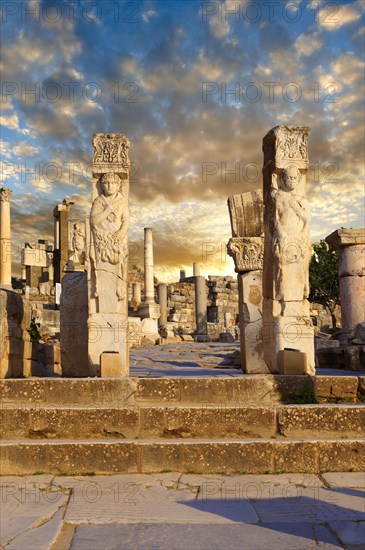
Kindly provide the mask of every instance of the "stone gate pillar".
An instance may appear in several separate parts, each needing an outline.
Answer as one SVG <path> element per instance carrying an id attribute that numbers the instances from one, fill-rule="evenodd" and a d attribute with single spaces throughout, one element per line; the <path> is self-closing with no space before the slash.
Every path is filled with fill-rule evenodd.
<path id="1" fill-rule="evenodd" d="M 263 169 L 264 199 L 264 229 L 265 235 L 263 277 L 263 330 L 264 358 L 271 372 L 278 372 L 278 352 L 287 348 L 306 353 L 307 359 L 305 370 L 308 374 L 314 374 L 314 334 L 309 311 L 309 264 L 311 255 L 310 230 L 310 215 L 308 201 L 306 197 L 306 176 L 309 163 L 307 148 L 309 131 L 309 127 L 277 126 L 268 132 L 263 141 L 264 164 Z"/>
<path id="2" fill-rule="evenodd" d="M 12 195 L 12 191 L 10 189 L 2 188 L 0 190 L 0 287 L 11 290 L 12 256 L 11 232 L 10 211 L 10 203 Z"/>
<path id="3" fill-rule="evenodd" d="M 241 363 L 242 371 L 248 373 L 268 373 L 269 371 L 263 357 L 262 288 L 263 248 L 263 196 L 261 188 L 251 192 L 234 195 L 228 198 L 228 205 L 231 223 L 232 237 L 229 241 L 227 247 L 228 254 L 233 258 L 238 280 L 239 302 L 239 316 Z"/>
<path id="4" fill-rule="evenodd" d="M 129 374 L 128 317 L 128 290 L 127 286 L 128 270 L 129 180 L 130 164 L 128 154 L 130 143 L 126 135 L 120 134 L 94 134 L 93 138 L 94 156 L 93 163 L 92 204 L 89 223 L 87 255 L 88 261 L 88 298 L 89 302 L 88 325 L 88 352 L 91 371 L 94 375 L 103 374 L 101 367 L 102 355 L 108 355 L 108 365 L 115 364 L 109 370 L 115 376 L 125 376 Z"/>

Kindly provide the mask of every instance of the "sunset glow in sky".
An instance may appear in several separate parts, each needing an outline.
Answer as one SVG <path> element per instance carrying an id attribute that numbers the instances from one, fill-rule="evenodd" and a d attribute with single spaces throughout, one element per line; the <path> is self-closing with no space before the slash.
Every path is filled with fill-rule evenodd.
<path id="1" fill-rule="evenodd" d="M 312 215 L 312 240 L 316 241 L 340 227 L 364 227 L 363 197 L 364 193 L 364 0 L 330 2 L 325 0 L 231 0 L 206 2 L 197 0 L 52 0 L 2 1 L 0 15 L 2 23 L 1 186 L 12 189 L 12 235 L 16 244 L 41 238 L 53 240 L 53 207 L 67 196 L 76 201 L 75 215 L 86 215 L 91 205 L 92 134 L 99 132 L 126 133 L 131 141 L 130 225 L 131 263 L 143 264 L 143 227 L 154 228 L 155 273 L 161 282 L 177 281 L 180 268 L 192 274 L 192 261 L 202 261 L 202 274 L 233 274 L 233 260 L 225 255 L 225 246 L 231 234 L 226 197 L 262 186 L 262 138 L 273 127 L 281 124 L 310 126 L 308 192 Z M 14 255 L 13 272 L 21 255 Z"/>

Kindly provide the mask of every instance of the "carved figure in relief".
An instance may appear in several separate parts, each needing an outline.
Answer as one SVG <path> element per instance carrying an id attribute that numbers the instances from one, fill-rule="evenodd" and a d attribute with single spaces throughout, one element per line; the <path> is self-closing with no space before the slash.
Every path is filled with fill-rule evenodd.
<path id="1" fill-rule="evenodd" d="M 310 222 L 310 215 L 307 199 L 298 193 L 298 188 L 302 176 L 299 170 L 294 164 L 277 175 L 277 185 L 273 182 L 272 194 L 274 210 L 272 232 L 272 243 L 274 251 L 274 299 L 282 302 L 282 310 L 285 301 L 300 300 L 306 299 L 309 294 L 308 268 L 310 259 L 309 230 Z"/>
<path id="2" fill-rule="evenodd" d="M 85 231 L 85 227 L 84 223 L 80 222 L 74 222 L 72 229 L 72 234 L 71 245 L 73 253 L 69 259 L 76 264 L 83 264 L 85 260 L 85 254 L 84 254 L 86 239 Z"/>
<path id="3" fill-rule="evenodd" d="M 124 296 L 122 290 L 122 281 L 126 263 L 126 257 L 124 247 L 124 240 L 127 230 L 127 201 L 120 192 L 121 179 L 117 174 L 109 173 L 102 176 L 101 181 L 102 193 L 93 201 L 90 218 L 90 223 L 92 234 L 92 244 L 90 254 L 91 259 L 94 263 L 95 283 L 93 297 L 97 298 L 99 294 L 98 287 L 98 279 L 97 274 L 99 268 L 116 274 L 118 278 L 117 291 L 118 300 L 122 300 Z M 111 266 L 115 266 L 114 270 Z"/>

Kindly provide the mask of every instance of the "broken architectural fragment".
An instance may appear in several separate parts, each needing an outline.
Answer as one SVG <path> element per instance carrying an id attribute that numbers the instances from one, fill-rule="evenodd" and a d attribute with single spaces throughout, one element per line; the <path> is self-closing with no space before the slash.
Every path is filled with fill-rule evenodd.
<path id="1" fill-rule="evenodd" d="M 342 228 L 335 231 L 325 239 L 331 250 L 336 250 L 339 261 L 339 284 L 341 304 L 342 320 L 342 328 L 344 332 L 348 332 L 354 329 L 356 325 L 365 321 L 365 229 L 348 229 Z"/>

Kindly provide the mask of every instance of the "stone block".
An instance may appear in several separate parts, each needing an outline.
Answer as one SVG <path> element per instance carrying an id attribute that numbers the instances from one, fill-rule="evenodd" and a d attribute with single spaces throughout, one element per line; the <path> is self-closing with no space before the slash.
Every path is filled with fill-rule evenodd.
<path id="1" fill-rule="evenodd" d="M 219 341 L 224 342 L 230 343 L 234 342 L 234 338 L 232 334 L 229 332 L 223 332 L 225 333 L 220 333 L 219 337 Z"/>
<path id="2" fill-rule="evenodd" d="M 344 369 L 345 367 L 344 357 L 343 354 L 344 350 L 340 348 L 325 348 L 316 350 L 316 357 L 319 367 L 321 368 Z"/>
<path id="3" fill-rule="evenodd" d="M 305 353 L 293 350 L 280 350 L 278 353 L 278 362 L 279 374 L 299 375 L 303 375 L 307 373 L 308 365 L 307 354 Z"/>
<path id="4" fill-rule="evenodd" d="M 122 357 L 120 353 L 116 352 L 103 352 L 100 357 L 100 374 L 102 378 L 107 377 L 111 377 L 128 376 L 128 369 L 123 368 L 122 361 Z"/>
<path id="5" fill-rule="evenodd" d="M 316 394 L 320 401 L 331 401 L 339 399 L 351 402 L 356 402 L 357 398 L 358 382 L 357 377 L 351 376 L 343 376 L 339 377 L 327 376 L 315 376 L 315 388 Z"/>
<path id="6" fill-rule="evenodd" d="M 343 350 L 343 357 L 345 368 L 346 370 L 361 371 L 365 371 L 365 346 L 361 345 L 355 346 L 349 346 Z"/>
<path id="7" fill-rule="evenodd" d="M 181 337 L 182 341 L 185 342 L 194 342 L 194 338 L 190 335 L 186 334 L 182 334 Z"/>

